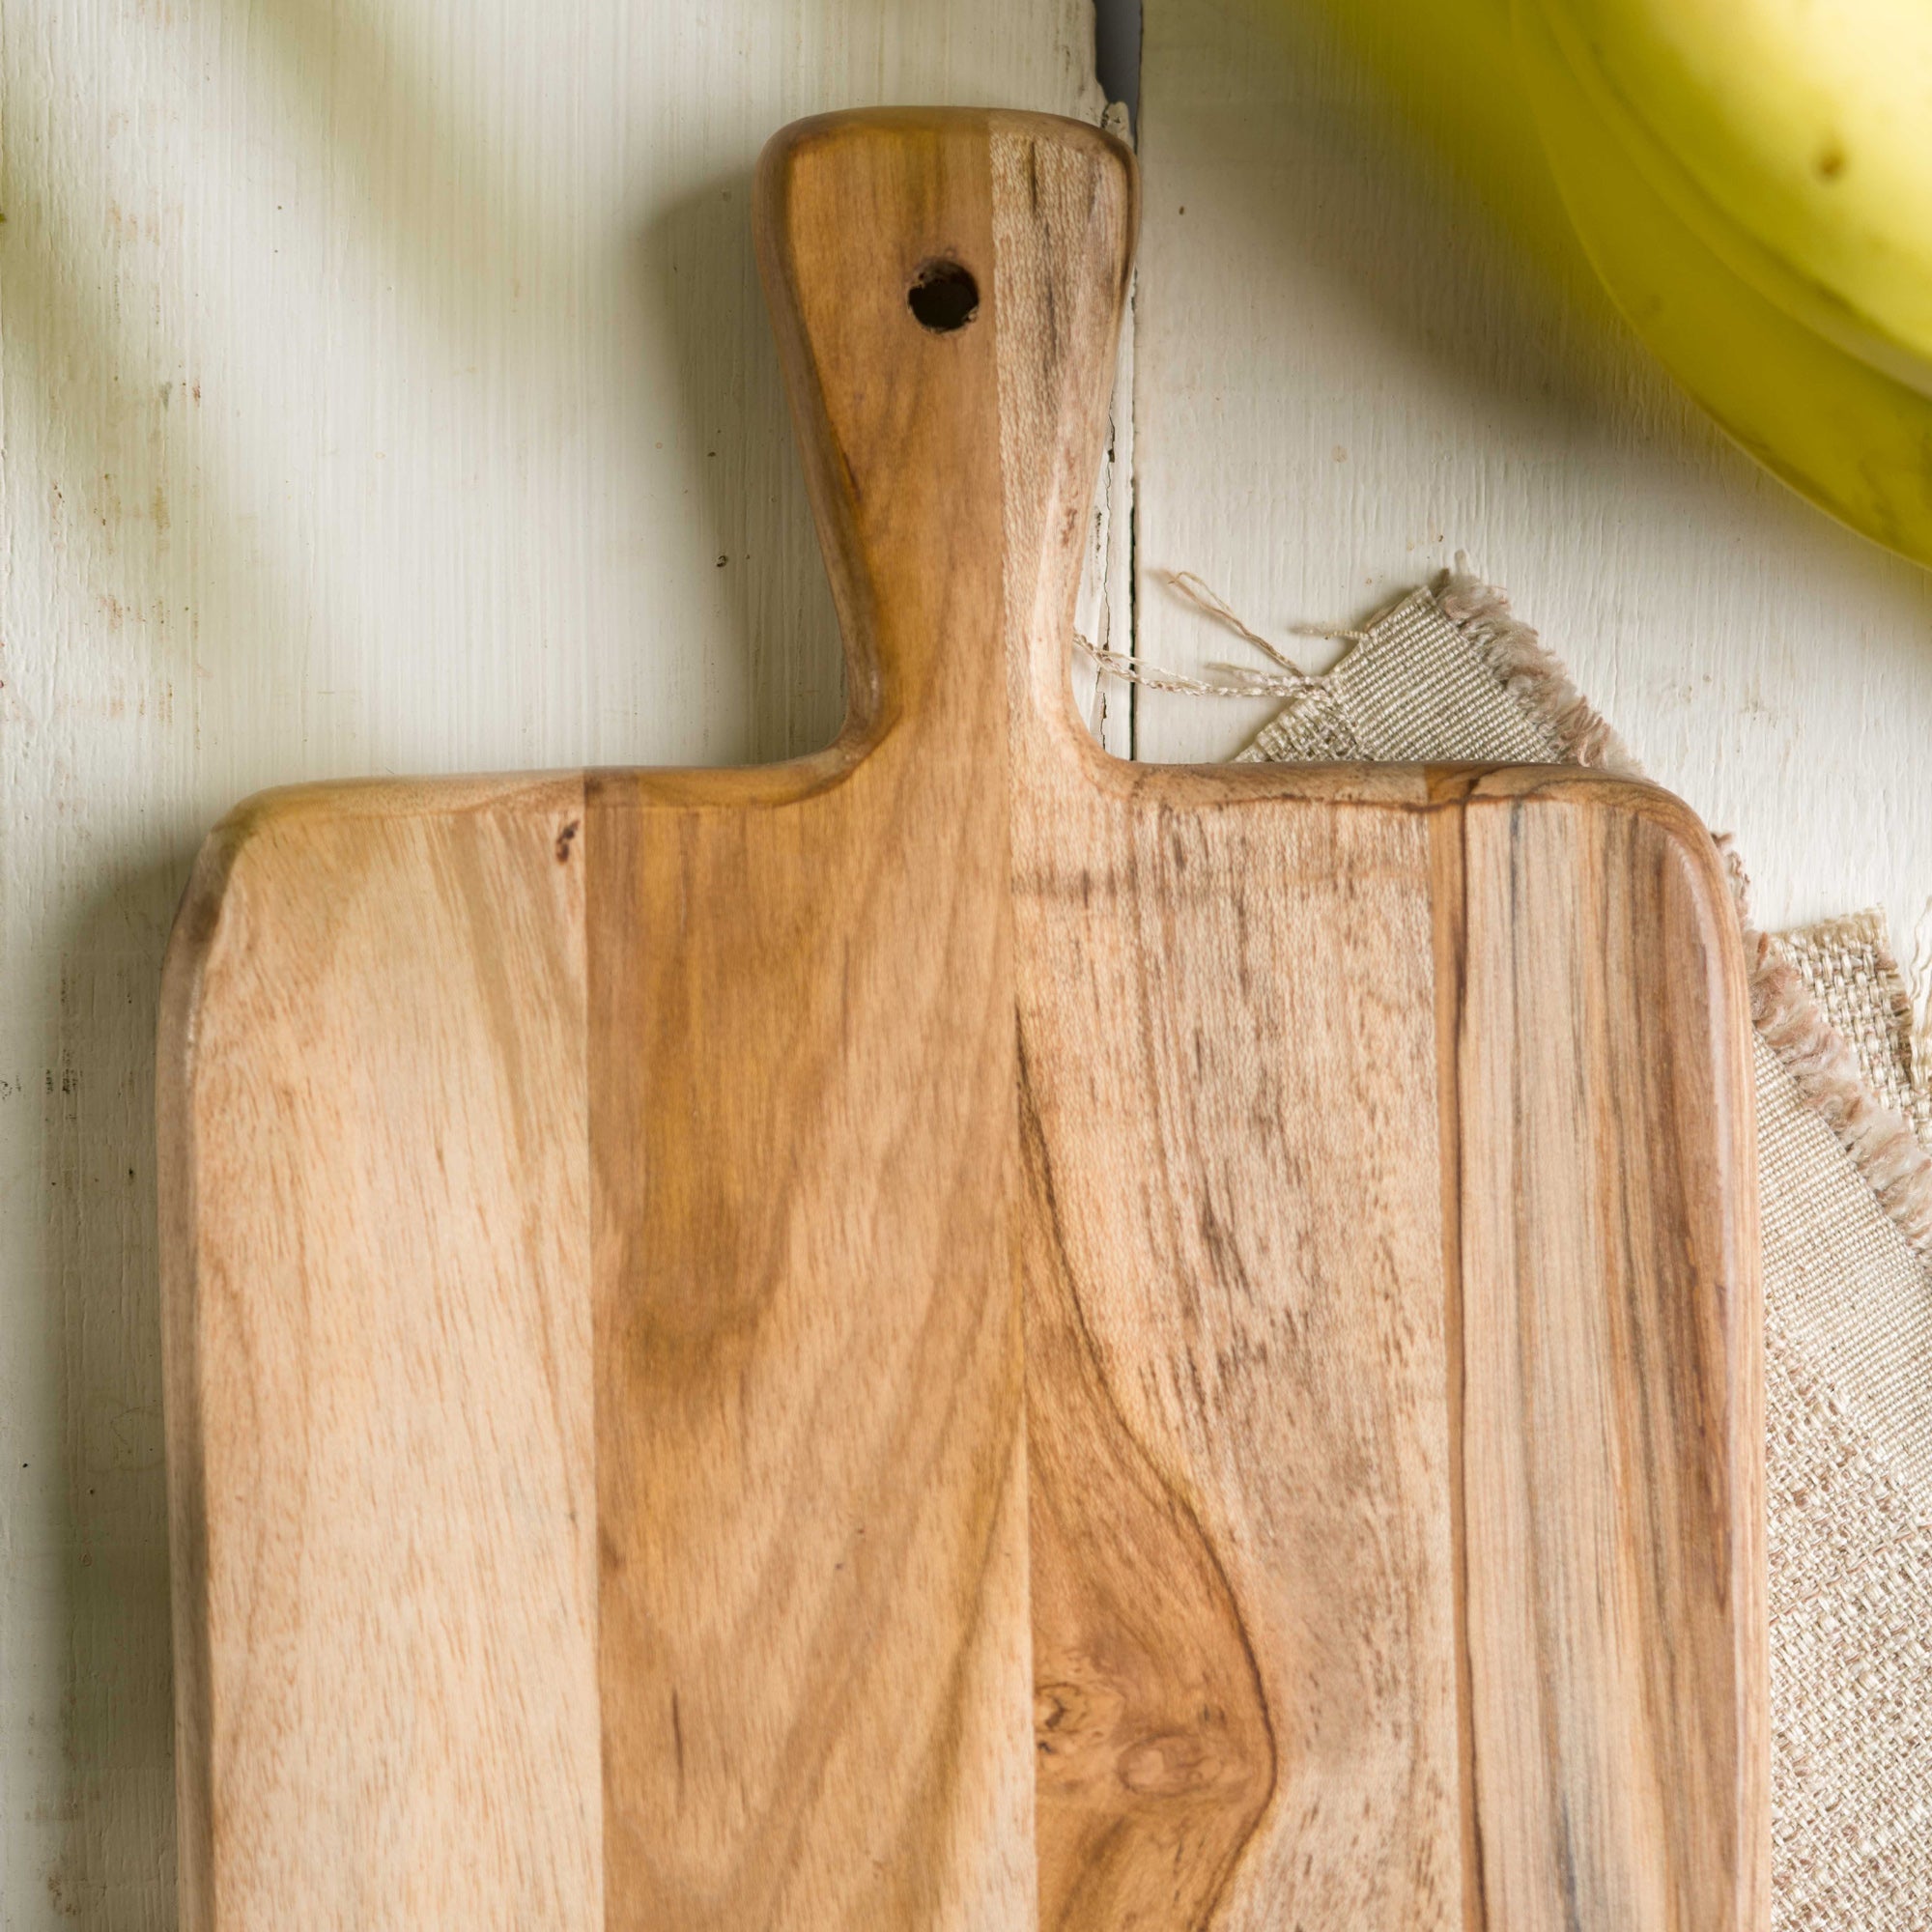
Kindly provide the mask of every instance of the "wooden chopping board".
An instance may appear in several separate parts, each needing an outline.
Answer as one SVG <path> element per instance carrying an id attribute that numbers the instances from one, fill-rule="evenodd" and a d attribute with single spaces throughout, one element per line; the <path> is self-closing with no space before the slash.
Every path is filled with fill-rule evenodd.
<path id="1" fill-rule="evenodd" d="M 1132 159 L 1095 129 L 1017 113 L 884 111 L 800 124 L 772 143 L 758 177 L 759 248 L 850 661 L 851 723 L 830 751 L 784 766 L 315 787 L 244 805 L 208 841 L 166 968 L 160 1100 L 184 1924 L 192 1927 L 1030 1928 L 1762 1932 L 1768 1832 L 1758 1287 L 1744 974 L 1717 856 L 1685 808 L 1654 789 L 1555 770 L 1138 768 L 1103 756 L 1070 712 L 1066 639 L 1136 214 Z"/>

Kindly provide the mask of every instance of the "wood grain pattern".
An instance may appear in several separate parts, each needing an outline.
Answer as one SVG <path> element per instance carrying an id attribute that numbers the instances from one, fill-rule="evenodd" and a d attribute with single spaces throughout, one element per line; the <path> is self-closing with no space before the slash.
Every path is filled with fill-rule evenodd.
<path id="1" fill-rule="evenodd" d="M 828 752 L 781 766 L 317 794 L 254 809 L 211 846 L 171 957 L 163 1070 L 171 1377 L 192 1924 L 501 1921 L 664 1927 L 1258 1928 L 1762 1932 L 1763 1737 L 1754 1253 L 1738 946 L 1710 841 L 1663 794 L 1561 773 L 1130 768 L 1100 753 L 1070 712 L 1066 642 L 1137 209 L 1131 161 L 1095 130 L 1018 115 L 904 112 L 807 122 L 774 142 L 760 175 L 760 249 L 851 668 L 852 720 Z M 972 271 L 974 319 L 942 333 L 913 320 L 906 292 L 936 262 Z M 423 1484 L 391 1542 L 382 1479 Z"/>
<path id="2" fill-rule="evenodd" d="M 1736 939 L 1710 847 L 1675 802 L 1564 776 L 1416 775 L 1410 806 L 1205 794 L 1219 775 L 1163 773 L 1093 812 L 1114 844 L 1068 833 L 1076 790 L 1056 797 L 1018 910 L 1024 1094 L 1038 1122 L 1028 1310 L 1037 1673 L 1050 1687 L 1041 1744 L 1042 1923 L 1063 1927 L 1763 1927 L 1767 1839 L 1755 1231 Z M 1137 1010 L 1145 1059 L 1115 1071 L 1091 1049 L 1102 1013 Z M 1187 1646 L 1134 1644 L 1196 1570 Z M 1178 1520 L 1208 1553 L 1176 1555 Z M 1173 1683 L 1202 1688 L 1178 1722 Z M 1150 1804 L 1146 1764 L 1173 1774 Z"/>
<path id="3" fill-rule="evenodd" d="M 601 772 L 562 782 L 569 806 L 519 782 L 318 794 L 245 811 L 211 849 L 172 950 L 163 1060 L 174 1480 L 184 1659 L 183 1777 L 194 1791 L 183 1896 L 194 1925 L 548 1922 L 681 1928 L 1031 1925 L 1035 1891 L 1020 1308 L 1011 1221 L 1018 1183 L 1005 736 L 1002 471 L 996 359 L 1002 349 L 989 171 L 993 128 L 1015 152 L 1048 148 L 1127 202 L 1122 151 L 1095 130 L 1036 117 L 892 113 L 802 124 L 770 149 L 760 178 L 760 244 L 850 662 L 851 721 L 826 753 L 748 772 Z M 446 1170 L 497 1201 L 505 1230 L 568 1240 L 553 1267 L 524 1269 L 517 1294 L 578 1340 L 544 1368 L 573 1405 L 569 1492 L 526 1499 L 523 1531 L 491 1550 L 500 1583 L 415 1545 L 321 1593 L 297 1554 L 304 1538 L 383 1524 L 370 1468 L 412 1481 L 417 1436 L 491 1432 L 494 1462 L 514 1469 L 545 1449 L 476 1361 L 457 1379 L 381 1321 L 385 1296 L 464 1326 L 507 1262 L 431 1187 L 472 1107 L 498 1161 Z M 335 1300 L 344 1274 L 363 1299 L 351 1336 L 278 1350 L 266 1370 L 229 1327 L 228 1297 L 313 1341 L 300 1312 Z M 1065 301 L 1114 325 L 1125 280 L 1126 221 L 1052 264 Z M 957 332 L 930 332 L 908 310 L 907 288 L 934 259 L 976 269 L 982 313 Z M 495 922 L 477 917 L 470 859 L 419 829 L 475 823 L 516 843 Z M 426 1780 L 396 1837 L 387 1794 L 412 1764 L 481 1753 L 496 1783 L 459 1791 Z M 595 1535 L 595 1596 L 573 1568 L 570 1634 L 507 1649 Z M 254 1693 L 255 1640 L 285 1597 L 300 1600 L 278 1700 Z M 568 1831 L 517 1724 L 569 1731 Z M 354 1455 L 297 1422 L 306 1391 L 363 1419 Z M 400 1743 L 384 1742 L 397 1684 L 417 1686 Z M 532 1347 L 497 1323 L 490 1345 L 532 1372 Z M 1041 423 L 1041 463 L 1091 412 Z M 386 1124 L 377 1151 L 344 1128 L 362 1107 Z M 539 1148 L 501 1125 L 543 1103 Z M 308 1804 L 301 1832 L 256 1791 Z M 262 1164 L 302 1162 L 297 1197 Z M 551 980 L 554 956 L 576 962 L 567 999 Z M 1104 355 L 1078 369 L 1104 396 Z M 292 1557 L 266 1578 L 254 1550 Z"/>
<path id="4" fill-rule="evenodd" d="M 1019 1314 L 1011 1259 L 1013 1054 L 1000 630 L 999 451 L 977 409 L 993 384 L 994 327 L 927 331 L 906 307 L 922 263 L 963 261 L 992 279 L 984 118 L 924 117 L 805 125 L 772 146 L 761 168 L 760 242 L 837 599 L 854 646 L 852 724 L 830 753 L 763 779 L 605 774 L 593 781 L 588 823 L 605 1789 L 611 1926 L 1022 1925 L 1033 1895 Z"/>
<path id="5" fill-rule="evenodd" d="M 160 1094 L 177 1653 L 182 1919 L 189 1926 L 597 1925 L 601 1893 L 590 1309 L 582 863 L 555 852 L 583 810 L 581 781 L 293 793 L 240 813 L 205 849 L 170 960 Z"/>
<path id="6" fill-rule="evenodd" d="M 1459 1904 L 1454 1590 L 1449 1539 L 1429 935 L 1423 819 L 1314 802 L 1287 813 L 1266 794 L 1192 810 L 1157 796 L 1090 806 L 1087 876 L 1073 884 L 1042 845 L 1021 910 L 1023 1055 L 1057 1186 L 1059 1259 L 1123 1433 L 1203 1527 L 1231 1591 L 1240 1649 L 1220 1638 L 1219 1673 L 1237 1681 L 1251 1653 L 1262 1712 L 1244 1721 L 1253 1781 L 1271 1796 L 1199 1898 L 1168 1899 L 1170 1861 L 1149 1855 L 1111 1909 L 1071 1911 L 1052 1924 L 1273 1924 L 1286 1909 L 1311 1926 L 1449 1924 Z M 1116 1073 L 1091 1056 L 1092 1018 L 1140 1002 L 1140 1053 Z M 1107 1649 L 1106 1629 L 1048 1634 L 1036 1616 L 1037 1669 L 1068 1676 Z M 1205 1698 L 1176 1741 L 1209 1765 L 1220 1760 L 1224 1704 Z M 1115 1760 L 1120 1777 L 1148 1746 L 1127 1689 Z M 1033 1428 L 1064 1399 L 1043 1358 L 1028 1392 Z M 1191 962 L 1146 998 L 1158 954 Z M 1094 1482 L 1105 1463 L 1065 1450 L 1060 1459 Z M 1081 1177 L 1131 1176 L 1132 1185 L 1102 1190 Z"/>
<path id="7" fill-rule="evenodd" d="M 1006 499 L 1026 1268 L 1042 1924 L 1054 1927 L 1725 1927 L 1761 1932 L 1767 1908 L 1759 1315 L 1745 997 L 1730 900 L 1708 838 L 1673 799 L 1572 774 L 1336 774 L 1124 767 L 1095 750 L 1064 699 L 1078 441 L 1059 467 L 1009 469 Z M 1080 323 L 1048 299 L 1027 236 L 1072 246 L 1095 219 L 1091 195 L 1035 163 L 1001 195 L 1035 219 L 1001 246 L 1005 321 L 1083 358 Z M 1037 448 L 1041 417 L 1075 406 L 1036 358 L 1002 379 L 1008 448 Z"/>
<path id="8" fill-rule="evenodd" d="M 1734 1168 L 1730 1190 L 1711 1189 L 1711 1150 L 1750 1145 L 1741 1068 L 1676 1042 L 1745 1037 L 1726 958 L 1722 892 L 1682 809 L 1632 802 L 1613 814 L 1557 798 L 1463 814 L 1463 953 L 1455 1054 L 1463 1382 L 1461 1475 L 1477 1817 L 1512 1816 L 1515 1830 L 1485 1833 L 1482 1882 L 1490 1923 L 1748 1926 L 1766 1892 L 1763 1833 L 1712 1836 L 1709 1820 L 1766 1816 L 1764 1714 L 1745 1702 L 1724 1725 L 1706 1687 L 1759 1682 L 1766 1665 L 1761 1516 L 1762 1370 L 1755 1312 L 1738 1298 L 1758 1249 L 1748 1166 Z"/>

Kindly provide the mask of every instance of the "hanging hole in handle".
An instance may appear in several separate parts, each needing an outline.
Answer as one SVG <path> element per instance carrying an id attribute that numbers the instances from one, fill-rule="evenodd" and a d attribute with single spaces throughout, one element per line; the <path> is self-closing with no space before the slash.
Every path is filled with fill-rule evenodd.
<path id="1" fill-rule="evenodd" d="M 938 257 L 922 264 L 907 294 L 908 306 L 920 324 L 929 331 L 948 334 L 968 325 L 979 312 L 980 291 L 974 276 L 961 263 Z"/>

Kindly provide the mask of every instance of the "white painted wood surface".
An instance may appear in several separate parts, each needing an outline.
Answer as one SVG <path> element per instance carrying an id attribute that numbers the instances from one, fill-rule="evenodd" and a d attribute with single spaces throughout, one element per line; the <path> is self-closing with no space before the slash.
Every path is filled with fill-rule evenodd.
<path id="1" fill-rule="evenodd" d="M 942 98 L 1097 113 L 1089 0 L 729 0 L 702 7 L 573 0 L 9 0 L 0 22 L 0 1925 L 141 1931 L 173 1923 L 168 1633 L 155 1274 L 151 1055 L 159 952 L 194 845 L 228 804 L 260 785 L 326 775 L 769 757 L 823 741 L 838 714 L 838 650 L 753 270 L 744 197 L 753 155 L 773 127 L 824 105 Z M 1581 263 L 1512 92 L 1497 0 L 1147 0 L 1142 142 L 1148 189 L 1132 413 L 1139 647 L 1172 667 L 1240 654 L 1160 587 L 1158 569 L 1196 568 L 1264 628 L 1355 618 L 1464 547 L 1559 650 L 1656 773 L 1742 840 L 1772 923 L 1881 901 L 1902 945 L 1932 892 L 1932 584 L 1791 498 L 1707 427 L 1646 361 Z M 1141 693 L 1134 722 L 1143 757 L 1222 757 L 1266 711 Z M 1117 541 L 1082 624 L 1126 641 L 1127 556 Z M 1126 694 L 1113 689 L 1104 736 L 1127 749 Z M 1124 504 L 1128 443 L 1108 483 Z"/>
<path id="2" fill-rule="evenodd" d="M 152 1056 L 158 964 L 172 911 L 202 832 L 259 786 L 328 775 L 772 757 L 829 738 L 840 707 L 838 645 L 753 265 L 746 195 L 756 149 L 785 120 L 831 105 L 946 99 L 1098 114 L 1089 0 L 716 0 L 702 7 L 559 0 L 9 0 L 0 22 L 0 385 L 6 454 L 0 480 L 0 1413 L 7 1485 L 0 1505 L 0 1925 L 141 1932 L 174 1923 L 170 1685 L 156 1274 Z"/>
<path id="3" fill-rule="evenodd" d="M 1260 661 L 1163 587 L 1157 571 L 1195 569 L 1266 636 L 1299 623 L 1351 624 L 1464 551 L 1559 653 L 1652 773 L 1741 843 L 1763 922 L 1775 926 L 1879 903 L 1904 958 L 1932 893 L 1932 578 L 1840 528 L 1761 471 L 1702 418 L 1651 361 L 1600 289 L 1568 227 L 1511 71 L 1506 5 L 1491 0 L 1146 0 L 1140 142 L 1147 191 L 1136 330 L 1138 649 L 1183 671 L 1209 660 Z M 1267 717 L 1269 706 L 1139 694 L 1137 754 L 1161 759 L 1226 757 Z M 1336 647 L 1303 640 L 1301 662 L 1321 668 Z"/>

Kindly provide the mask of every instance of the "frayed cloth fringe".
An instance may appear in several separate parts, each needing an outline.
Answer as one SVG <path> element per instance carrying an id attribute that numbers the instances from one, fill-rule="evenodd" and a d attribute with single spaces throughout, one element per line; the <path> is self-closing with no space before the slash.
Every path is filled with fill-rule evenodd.
<path id="1" fill-rule="evenodd" d="M 1917 1251 L 1932 1254 L 1932 1160 L 1905 1117 L 1885 1103 L 1865 1080 L 1850 1041 L 1834 1027 L 1796 968 L 1780 955 L 1772 936 L 1756 928 L 1749 918 L 1747 876 L 1728 836 L 1718 840 L 1730 877 L 1744 944 L 1752 1017 L 1761 1036 L 1792 1076 L 1803 1100 L 1827 1122 L 1890 1218 Z M 1568 759 L 1615 774 L 1641 777 L 1641 768 L 1612 727 L 1584 698 L 1532 628 L 1512 614 L 1506 593 L 1470 574 L 1458 559 L 1458 569 L 1444 573 L 1430 592 L 1446 619 L 1458 628 L 1526 711 L 1551 732 Z"/>
<path id="2" fill-rule="evenodd" d="M 1906 1118 L 1885 1102 L 1864 1078 L 1854 1049 L 1772 938 L 1749 920 L 1747 876 L 1727 836 L 1718 839 L 1731 880 L 1744 946 L 1753 1021 L 1811 1109 L 1824 1119 L 1914 1250 L 1932 1257 L 1932 1160 Z M 1620 776 L 1642 777 L 1642 768 L 1611 725 L 1585 698 L 1533 628 L 1512 613 L 1507 593 L 1475 576 L 1461 554 L 1454 569 L 1443 572 L 1428 591 L 1438 610 L 1530 717 L 1550 734 L 1563 759 Z M 1102 670 L 1158 689 L 1199 696 L 1293 697 L 1320 683 L 1256 632 L 1191 572 L 1167 577 L 1172 588 L 1274 661 L 1270 671 L 1213 666 L 1220 676 L 1211 681 L 1165 671 L 1075 639 Z M 1308 634 L 1359 641 L 1365 630 L 1310 630 Z"/>

